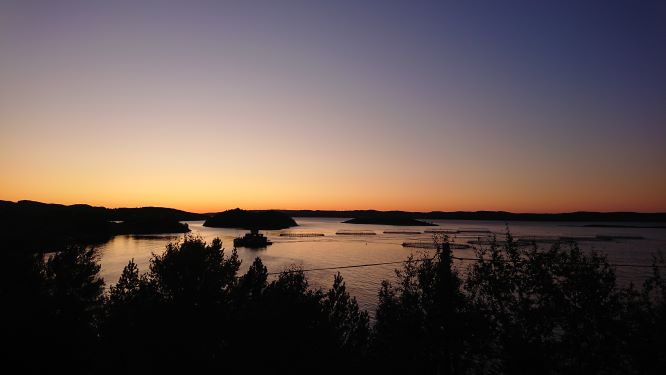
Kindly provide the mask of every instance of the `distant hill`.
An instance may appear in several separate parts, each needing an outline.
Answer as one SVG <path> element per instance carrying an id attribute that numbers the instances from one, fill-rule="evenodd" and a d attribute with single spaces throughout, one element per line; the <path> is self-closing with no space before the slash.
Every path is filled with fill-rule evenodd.
<path id="1" fill-rule="evenodd" d="M 116 234 L 137 234 L 182 233 L 190 230 L 187 226 L 178 222 L 185 220 L 201 220 L 208 216 L 167 208 L 154 207 L 110 209 L 82 204 L 69 205 L 51 204 L 25 200 L 17 202 L 0 201 L 0 234 L 9 248 L 31 251 L 49 251 L 73 243 L 95 244 L 106 241 Z"/>
<path id="2" fill-rule="evenodd" d="M 180 221 L 186 221 L 205 220 L 210 217 L 208 215 L 188 212 L 171 208 L 153 207 L 143 207 L 139 208 L 123 208 L 107 209 L 108 220 L 120 221 L 137 220 L 155 220 L 166 219 Z"/>
<path id="3" fill-rule="evenodd" d="M 298 225 L 291 217 L 281 212 L 272 210 L 264 211 L 248 211 L 237 208 L 232 210 L 228 210 L 217 214 L 205 221 L 204 226 L 210 227 L 233 228 L 256 229 L 265 229 L 272 230 L 289 228 Z"/>
<path id="4" fill-rule="evenodd" d="M 342 211 L 320 210 L 287 210 L 245 211 L 237 209 L 215 214 L 198 214 L 170 208 L 154 207 L 109 209 L 82 204 L 69 205 L 51 204 L 25 200 L 14 202 L 0 200 L 0 233 L 4 240 L 3 247 L 34 251 L 47 251 L 72 242 L 91 244 L 106 241 L 116 234 L 127 233 L 141 234 L 166 233 L 180 233 L 190 230 L 178 221 L 197 220 L 206 220 L 205 226 L 268 229 L 280 229 L 298 225 L 291 217 L 315 217 L 356 218 L 358 222 L 372 219 L 372 223 L 389 225 L 388 221 L 379 222 L 381 217 L 404 218 L 411 220 L 452 220 L 535 221 L 585 222 L 595 225 L 628 225 L 615 223 L 652 223 L 647 226 L 656 228 L 665 227 L 660 223 L 666 223 L 666 213 L 604 212 L 578 212 L 551 214 L 535 213 L 514 213 L 501 211 L 449 212 L 415 212 L 362 210 Z"/>
<path id="5" fill-rule="evenodd" d="M 356 224 L 373 224 L 382 225 L 405 226 L 435 226 L 437 225 L 426 221 L 414 219 L 410 213 L 402 212 L 384 212 L 375 211 L 371 212 L 367 212 L 358 217 L 343 222 L 345 223 Z"/>
<path id="6" fill-rule="evenodd" d="M 369 218 L 355 218 L 344 221 L 344 223 L 355 224 L 370 224 L 383 225 L 406 226 L 436 226 L 436 224 L 409 218 L 378 217 L 373 217 Z"/>
<path id="7" fill-rule="evenodd" d="M 113 232 L 116 234 L 150 234 L 173 233 L 186 233 L 190 231 L 189 226 L 186 224 L 175 220 L 167 219 L 136 219 L 134 220 L 129 220 L 118 223 L 114 223 L 113 228 Z"/>
<path id="8" fill-rule="evenodd" d="M 337 211 L 329 210 L 278 210 L 292 217 L 320 217 L 343 218 L 357 218 L 373 216 L 383 214 L 403 214 L 414 219 L 435 220 L 475 220 L 498 221 L 544 221 L 597 222 L 666 222 L 666 212 L 650 213 L 622 212 L 592 212 L 548 213 L 515 213 L 503 211 L 466 211 L 444 212 L 440 211 L 422 212 L 396 211 L 358 210 Z"/>

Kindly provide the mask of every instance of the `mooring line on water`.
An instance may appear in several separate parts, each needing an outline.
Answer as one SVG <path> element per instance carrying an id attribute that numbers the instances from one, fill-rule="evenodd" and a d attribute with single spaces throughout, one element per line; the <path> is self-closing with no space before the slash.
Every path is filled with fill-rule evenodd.
<path id="1" fill-rule="evenodd" d="M 397 261 L 374 263 L 351 265 L 330 267 L 326 267 L 306 269 L 290 269 L 278 272 L 269 272 L 268 275 L 277 275 L 285 273 L 320 271 L 368 267 L 384 265 L 396 264 L 412 262 L 417 262 L 433 260 L 435 258 L 427 258 L 423 259 L 417 259 Z M 666 265 L 650 265 L 642 264 L 620 263 L 609 263 L 610 266 L 617 267 L 649 268 L 664 268 Z M 466 261 L 490 261 L 490 259 L 486 259 L 467 257 L 452 256 L 451 259 Z M 508 263 L 511 261 L 501 260 L 503 262 Z M 578 265 L 583 263 L 577 262 Z"/>

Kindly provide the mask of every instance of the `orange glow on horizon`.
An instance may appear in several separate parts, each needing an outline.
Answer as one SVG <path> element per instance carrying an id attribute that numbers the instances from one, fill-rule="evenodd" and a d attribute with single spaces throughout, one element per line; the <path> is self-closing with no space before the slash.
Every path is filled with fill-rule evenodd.
<path id="1" fill-rule="evenodd" d="M 365 12 L 350 14 L 348 7 L 307 13 L 279 5 L 250 5 L 173 3 L 155 9 L 134 4 L 108 6 L 91 2 L 81 9 L 77 4 L 9 2 L 0 23 L 0 185 L 0 199 L 14 201 L 24 199 L 65 204 L 84 203 L 109 207 L 165 206 L 196 212 L 209 212 L 238 207 L 250 209 L 281 209 L 451 211 L 501 210 L 515 212 L 618 211 L 666 212 L 666 119 L 664 109 L 664 55 L 657 17 L 644 27 L 620 26 L 594 11 L 587 15 L 568 12 L 561 17 L 576 16 L 567 34 L 546 28 L 561 23 L 528 21 L 541 32 L 516 34 L 518 27 L 496 12 L 477 18 L 479 7 L 469 7 L 466 19 L 458 11 L 430 11 L 428 7 L 397 7 L 369 5 Z M 497 16 L 497 24 L 485 22 Z"/>

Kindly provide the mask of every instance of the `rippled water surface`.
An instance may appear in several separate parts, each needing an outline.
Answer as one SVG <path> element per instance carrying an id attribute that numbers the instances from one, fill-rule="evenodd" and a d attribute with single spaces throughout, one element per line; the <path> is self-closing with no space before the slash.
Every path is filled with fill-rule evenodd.
<path id="1" fill-rule="evenodd" d="M 402 227 L 379 225 L 357 225 L 340 223 L 346 219 L 332 218 L 296 218 L 299 226 L 285 230 L 264 232 L 274 244 L 260 250 L 237 248 L 242 263 L 241 272 L 245 271 L 255 257 L 260 256 L 270 272 L 278 272 L 292 265 L 296 265 L 306 269 L 401 261 L 413 253 L 418 254 L 432 250 L 402 246 L 405 242 L 420 246 L 429 244 L 432 240 L 432 233 L 423 233 L 430 230 L 446 230 L 459 233 L 449 234 L 454 243 L 464 245 L 484 239 L 493 234 L 502 239 L 506 230 L 506 223 L 494 221 L 433 221 L 440 226 L 432 227 Z M 530 238 L 546 241 L 561 237 L 576 237 L 582 248 L 606 253 L 611 263 L 650 264 L 652 255 L 659 250 L 666 251 L 666 228 L 613 228 L 583 227 L 586 223 L 513 222 L 507 224 L 515 238 Z M 146 272 L 151 253 L 161 253 L 168 242 L 180 240 L 184 235 L 159 235 L 143 236 L 121 235 L 100 246 L 102 274 L 108 284 L 115 283 L 127 262 L 133 258 L 141 270 Z M 394 270 L 400 264 L 340 269 L 351 294 L 355 295 L 363 308 L 372 310 L 376 303 L 378 290 L 383 279 L 394 279 Z M 208 242 L 217 237 L 221 238 L 228 253 L 233 247 L 233 239 L 247 232 L 239 229 L 213 228 L 204 227 L 202 221 L 188 222 L 193 235 L 198 235 Z M 618 279 L 623 283 L 631 281 L 640 282 L 649 274 L 650 268 L 617 267 Z M 310 282 L 313 287 L 330 287 L 335 270 L 307 272 Z M 474 256 L 474 249 L 454 249 L 457 256 Z M 294 234 L 324 234 L 316 237 L 289 237 L 282 234 Z M 371 235 L 337 234 L 351 231 L 365 231 L 375 233 Z M 464 271 L 465 263 L 459 260 L 458 267 Z M 641 239 L 629 239 L 621 237 L 641 237 Z M 551 246 L 545 243 L 541 246 Z M 597 238 L 603 236 L 611 238 Z"/>

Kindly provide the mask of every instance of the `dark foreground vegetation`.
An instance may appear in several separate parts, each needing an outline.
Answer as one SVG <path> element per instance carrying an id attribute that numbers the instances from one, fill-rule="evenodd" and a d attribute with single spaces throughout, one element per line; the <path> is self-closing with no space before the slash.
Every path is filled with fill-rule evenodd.
<path id="1" fill-rule="evenodd" d="M 163 254 L 154 256 L 144 274 L 130 261 L 119 280 L 105 294 L 94 249 L 78 246 L 68 247 L 47 258 L 4 249 L 0 253 L 0 288 L 4 367 L 19 373 L 232 373 L 317 374 L 321 373 L 472 374 L 664 374 L 666 369 L 666 282 L 659 270 L 665 260 L 656 258 L 653 274 L 641 288 L 618 288 L 613 269 L 601 255 L 583 253 L 575 246 L 554 245 L 549 251 L 515 246 L 509 234 L 505 242 L 477 250 L 477 258 L 461 276 L 453 265 L 450 247 L 445 240 L 430 257 L 407 259 L 394 282 L 382 282 L 374 324 L 347 293 L 342 276 L 336 276 L 329 290 L 311 289 L 303 270 L 286 270 L 273 278 L 258 257 L 245 274 L 238 274 L 240 263 L 235 251 L 224 252 L 218 239 L 209 244 L 195 237 L 168 246 Z"/>

